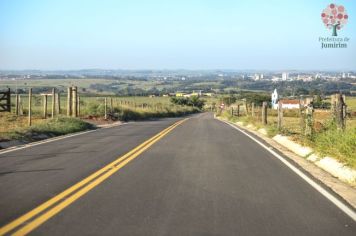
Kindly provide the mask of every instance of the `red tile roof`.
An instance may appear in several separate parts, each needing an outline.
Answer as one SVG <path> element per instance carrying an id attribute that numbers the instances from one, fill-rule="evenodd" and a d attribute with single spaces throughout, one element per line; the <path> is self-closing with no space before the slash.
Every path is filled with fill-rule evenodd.
<path id="1" fill-rule="evenodd" d="M 279 101 L 283 102 L 281 103 L 284 104 L 299 104 L 299 100 L 285 99 L 283 99 Z"/>

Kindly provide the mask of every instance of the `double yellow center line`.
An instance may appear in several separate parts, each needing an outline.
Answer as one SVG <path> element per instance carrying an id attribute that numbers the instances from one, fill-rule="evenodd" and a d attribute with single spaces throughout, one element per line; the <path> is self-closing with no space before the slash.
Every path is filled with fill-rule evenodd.
<path id="1" fill-rule="evenodd" d="M 101 183 L 138 156 L 176 127 L 188 119 L 184 119 L 175 123 L 133 149 L 127 153 L 89 176 L 52 198 L 25 214 L 4 226 L 0 230 L 0 235 L 4 235 L 12 231 L 16 230 L 12 235 L 16 236 L 21 235 L 25 235 L 35 229 L 39 226 L 71 204 Z"/>

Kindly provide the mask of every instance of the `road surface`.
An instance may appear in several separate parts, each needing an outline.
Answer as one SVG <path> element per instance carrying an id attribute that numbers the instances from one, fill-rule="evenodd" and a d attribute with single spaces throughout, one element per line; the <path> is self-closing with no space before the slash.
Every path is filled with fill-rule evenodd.
<path id="1" fill-rule="evenodd" d="M 7 153 L 0 154 L 0 215 L 1 233 L 20 235 L 24 234 L 35 235 L 281 235 L 356 235 L 356 224 L 352 219 L 269 152 L 244 134 L 224 123 L 213 118 L 212 114 L 206 113 L 193 116 L 183 122 L 181 118 L 174 118 L 143 122 L 134 122 L 112 128 L 104 129 Z M 82 185 L 77 183 L 89 176 L 93 178 Z M 130 154 L 122 156 L 134 149 Z"/>

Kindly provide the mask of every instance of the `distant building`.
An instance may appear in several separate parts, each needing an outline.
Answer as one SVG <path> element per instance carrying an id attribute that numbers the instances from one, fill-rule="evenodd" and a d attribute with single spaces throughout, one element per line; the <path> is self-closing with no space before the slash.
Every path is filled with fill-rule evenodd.
<path id="1" fill-rule="evenodd" d="M 300 102 L 299 100 L 289 99 L 282 99 L 278 101 L 282 103 L 282 109 L 299 109 L 300 107 Z M 278 103 L 275 105 L 277 105 L 275 109 L 279 108 L 278 107 Z"/>
<path id="2" fill-rule="evenodd" d="M 278 93 L 276 89 L 275 89 L 273 93 L 271 95 L 272 108 L 274 109 L 278 109 L 278 105 L 280 101 L 282 105 L 282 109 L 299 109 L 301 105 L 302 106 L 305 106 L 311 102 L 311 101 L 313 101 L 308 98 L 305 100 L 300 101 L 299 99 L 280 99 Z"/>
<path id="3" fill-rule="evenodd" d="M 282 80 L 288 80 L 289 78 L 289 74 L 287 72 L 283 72 L 285 73 L 282 73 Z"/>

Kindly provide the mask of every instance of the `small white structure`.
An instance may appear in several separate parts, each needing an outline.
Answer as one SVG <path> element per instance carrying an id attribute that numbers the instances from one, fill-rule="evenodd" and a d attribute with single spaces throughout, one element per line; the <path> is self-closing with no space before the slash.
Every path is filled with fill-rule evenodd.
<path id="1" fill-rule="evenodd" d="M 282 109 L 299 109 L 302 104 L 301 105 L 299 100 L 291 99 L 279 99 L 279 96 L 277 91 L 276 88 L 272 94 L 271 93 L 272 108 L 274 109 L 278 109 L 278 103 L 281 102 L 282 104 Z"/>
<path id="2" fill-rule="evenodd" d="M 275 89 L 271 96 L 272 107 L 273 109 L 277 109 L 278 105 L 278 96 L 277 89 Z"/>

